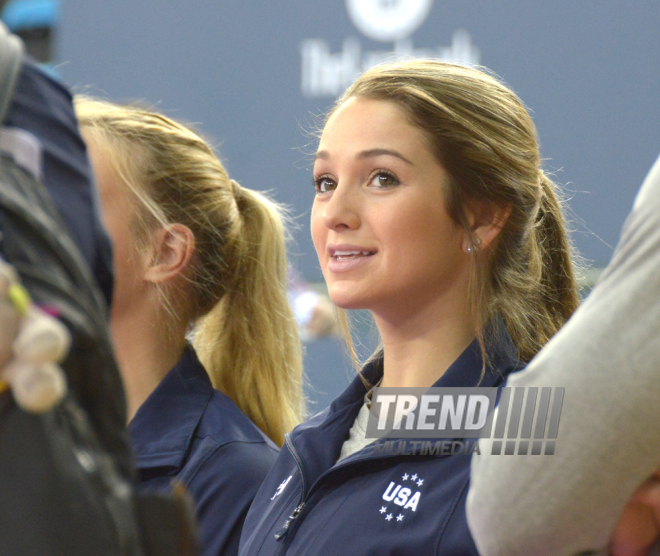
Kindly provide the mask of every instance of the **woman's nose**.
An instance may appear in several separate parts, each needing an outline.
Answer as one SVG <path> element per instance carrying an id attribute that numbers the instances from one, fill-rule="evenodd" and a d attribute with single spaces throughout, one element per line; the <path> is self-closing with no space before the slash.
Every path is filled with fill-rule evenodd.
<path id="1" fill-rule="evenodd" d="M 324 225 L 328 228 L 333 230 L 348 229 L 356 229 L 360 224 L 360 209 L 359 194 L 348 184 L 343 184 L 340 182 L 332 193 L 330 198 L 324 205 L 322 216 Z"/>

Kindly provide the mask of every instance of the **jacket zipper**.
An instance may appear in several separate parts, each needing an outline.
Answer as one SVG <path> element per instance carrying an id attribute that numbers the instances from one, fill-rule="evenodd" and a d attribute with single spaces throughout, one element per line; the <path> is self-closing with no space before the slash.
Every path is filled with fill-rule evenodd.
<path id="1" fill-rule="evenodd" d="M 275 535 L 276 541 L 281 541 L 287 534 L 291 525 L 305 505 L 307 493 L 307 487 L 305 477 L 301 460 L 295 448 L 290 440 L 290 434 L 285 434 L 285 443 L 297 464 L 301 476 L 302 484 L 302 489 L 301 500 L 298 506 L 293 510 L 292 514 L 288 517 L 283 526 Z"/>
<path id="2" fill-rule="evenodd" d="M 275 540 L 279 541 L 284 538 L 287 534 L 290 526 L 305 505 L 305 502 L 301 502 L 294 510 L 288 518 L 281 529 L 275 534 Z"/>
<path id="3" fill-rule="evenodd" d="M 307 493 L 307 487 L 301 459 L 290 438 L 290 433 L 285 434 L 285 443 L 296 463 L 300 473 L 302 482 L 302 492 L 300 502 L 295 508 L 282 527 L 274 534 L 276 541 L 282 541 L 287 535 L 293 523 L 302 510 L 306 503 Z M 325 477 L 331 474 L 339 468 L 352 465 L 356 461 L 350 461 L 328 470 L 319 476 L 315 484 Z M 359 462 L 380 459 L 382 457 L 371 457 L 360 458 Z"/>
<path id="4" fill-rule="evenodd" d="M 283 527 L 275 533 L 275 540 L 280 541 L 286 537 L 291 526 L 305 505 L 306 503 L 307 487 L 302 469 L 302 463 L 299 456 L 292 443 L 289 439 L 288 433 L 285 437 L 285 442 L 299 469 L 302 480 L 302 490 L 301 501 L 284 523 Z M 322 479 L 336 471 L 338 469 L 349 466 L 357 462 L 355 461 L 350 461 L 330 469 L 319 476 L 317 483 Z M 370 457 L 360 458 L 359 462 L 381 459 L 380 457 Z"/>

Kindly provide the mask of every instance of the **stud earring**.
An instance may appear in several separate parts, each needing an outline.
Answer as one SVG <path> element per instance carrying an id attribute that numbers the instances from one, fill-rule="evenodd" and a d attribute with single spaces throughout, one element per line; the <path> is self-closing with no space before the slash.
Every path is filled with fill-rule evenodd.
<path id="1" fill-rule="evenodd" d="M 480 238 L 476 238 L 473 244 L 467 246 L 466 251 L 469 253 L 477 253 L 481 244 L 481 240 Z"/>

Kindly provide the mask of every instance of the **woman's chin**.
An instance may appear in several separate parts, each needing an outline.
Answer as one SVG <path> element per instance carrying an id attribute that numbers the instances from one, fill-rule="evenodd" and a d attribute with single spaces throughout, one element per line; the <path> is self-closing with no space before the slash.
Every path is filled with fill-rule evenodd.
<path id="1" fill-rule="evenodd" d="M 355 291 L 336 291 L 331 288 L 329 291 L 329 296 L 331 300 L 338 308 L 347 310 L 350 309 L 358 310 L 369 309 L 371 304 L 369 302 L 366 296 L 357 294 Z"/>

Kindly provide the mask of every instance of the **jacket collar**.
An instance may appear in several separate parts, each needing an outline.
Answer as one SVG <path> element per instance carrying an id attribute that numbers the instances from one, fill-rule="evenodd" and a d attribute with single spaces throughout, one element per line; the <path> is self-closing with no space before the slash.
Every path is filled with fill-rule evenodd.
<path id="1" fill-rule="evenodd" d="M 181 468 L 197 428 L 208 403 L 213 394 L 211 382 L 192 347 L 188 345 L 179 361 L 169 372 L 138 410 L 128 426 L 128 430 L 132 439 L 137 467 L 141 469 L 159 467 L 170 467 Z"/>
<path id="2" fill-rule="evenodd" d="M 305 463 L 307 480 L 313 482 L 322 473 L 333 466 L 339 454 L 343 443 L 364 401 L 364 396 L 368 390 L 363 381 L 362 376 L 371 384 L 376 384 L 383 375 L 383 352 L 374 355 L 361 371 L 362 377 L 357 376 L 343 393 L 327 409 L 296 428 L 290 435 L 290 442 L 302 457 Z M 500 385 L 509 373 L 520 369 L 524 366 L 518 359 L 517 350 L 500 316 L 494 318 L 484 331 L 484 341 L 488 361 L 482 378 L 483 360 L 480 346 L 476 338 L 461 354 L 433 386 L 438 387 L 468 387 L 472 386 L 491 387 Z"/>
<path id="3" fill-rule="evenodd" d="M 501 317 L 496 316 L 486 328 L 484 332 L 484 342 L 487 358 L 487 364 L 482 378 L 483 360 L 481 349 L 476 337 L 472 342 L 436 382 L 432 387 L 468 387 L 473 386 L 490 387 L 498 385 L 509 373 L 520 369 L 523 365 L 518 359 L 517 350 Z M 368 389 L 359 375 L 352 382 L 346 390 L 331 404 L 329 413 L 341 411 L 359 401 L 358 410 Z M 375 384 L 383 377 L 383 352 L 381 351 L 373 355 L 361 370 L 361 375 L 370 384 Z"/>

